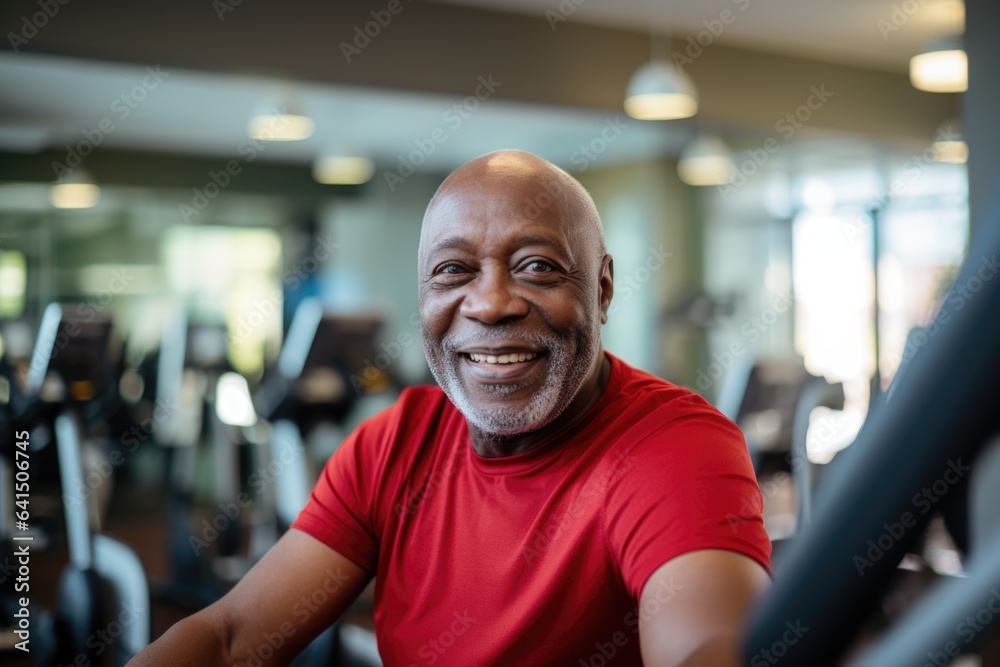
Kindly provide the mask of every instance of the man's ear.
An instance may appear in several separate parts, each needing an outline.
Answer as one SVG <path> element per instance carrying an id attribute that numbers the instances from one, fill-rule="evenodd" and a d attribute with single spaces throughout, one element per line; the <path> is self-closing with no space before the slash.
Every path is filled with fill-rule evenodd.
<path id="1" fill-rule="evenodd" d="M 602 263 L 601 272 L 599 280 L 599 294 L 601 310 L 601 320 L 602 324 L 606 323 L 608 318 L 608 312 L 614 293 L 614 284 L 613 280 L 614 274 L 613 257 L 609 254 L 605 254 Z"/>

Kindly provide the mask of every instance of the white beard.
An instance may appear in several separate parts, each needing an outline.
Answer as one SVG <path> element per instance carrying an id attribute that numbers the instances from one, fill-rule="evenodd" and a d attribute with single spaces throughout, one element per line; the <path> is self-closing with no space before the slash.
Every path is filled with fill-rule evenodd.
<path id="1" fill-rule="evenodd" d="M 466 346 L 467 341 L 458 341 L 446 335 L 442 340 L 440 350 L 435 350 L 429 342 L 431 337 L 424 330 L 423 337 L 425 353 L 432 374 L 447 396 L 472 426 L 489 439 L 502 440 L 540 429 L 553 421 L 564 411 L 578 394 L 588 375 L 600 341 L 599 324 L 595 324 L 594 330 L 566 338 L 519 334 L 499 329 L 485 329 L 475 337 L 475 345 L 485 345 L 492 341 L 518 340 L 548 353 L 540 360 L 547 365 L 544 382 L 525 409 L 485 408 L 472 400 L 459 372 L 459 364 L 465 362 L 457 351 Z M 501 396 L 523 390 L 522 384 L 481 385 L 484 390 Z"/>

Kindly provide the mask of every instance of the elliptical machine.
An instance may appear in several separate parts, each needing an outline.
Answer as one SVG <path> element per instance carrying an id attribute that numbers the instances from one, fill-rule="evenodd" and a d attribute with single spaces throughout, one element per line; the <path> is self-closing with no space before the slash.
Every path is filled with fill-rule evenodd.
<path id="1" fill-rule="evenodd" d="M 378 319 L 361 317 L 348 318 L 326 315 L 318 299 L 306 299 L 297 307 L 275 366 L 265 378 L 254 402 L 257 414 L 271 425 L 268 458 L 280 464 L 275 480 L 275 507 L 280 533 L 286 531 L 306 503 L 316 476 L 306 442 L 311 431 L 323 425 L 341 424 L 356 402 L 356 395 L 349 387 L 349 379 L 356 361 L 371 353 L 370 348 L 380 325 Z"/>
<path id="2" fill-rule="evenodd" d="M 276 364 L 270 369 L 255 397 L 255 409 L 258 416 L 270 424 L 269 450 L 267 456 L 275 471 L 273 501 L 279 532 L 286 532 L 308 500 L 323 455 L 316 456 L 309 442 L 325 427 L 338 427 L 358 407 L 359 397 L 350 384 L 352 374 L 361 373 L 366 358 L 374 356 L 374 342 L 381 324 L 377 318 L 336 316 L 326 313 L 318 299 L 306 299 L 296 308 Z M 292 664 L 299 667 L 317 667 L 337 664 L 364 665 L 380 665 L 374 635 L 367 630 L 338 624 L 326 630 Z"/>
<path id="3" fill-rule="evenodd" d="M 246 406 L 251 406 L 245 380 L 233 373 L 226 357 L 226 332 L 223 325 L 191 323 L 183 310 L 178 310 L 166 324 L 156 369 L 156 402 L 168 407 L 153 434 L 156 442 L 166 450 L 168 463 L 166 486 L 170 533 L 168 558 L 171 570 L 169 581 L 155 595 L 194 609 L 202 608 L 220 598 L 278 538 L 272 521 L 247 520 L 242 514 L 243 505 L 236 503 L 242 486 L 239 430 L 220 417 L 218 401 L 221 393 L 224 399 L 232 395 L 234 380 L 242 384 Z M 196 481 L 203 442 L 208 444 L 212 478 L 212 496 L 218 508 L 235 508 L 240 514 L 220 514 L 222 525 L 210 518 L 198 522 Z M 247 522 L 253 525 L 249 538 L 249 554 L 241 554 Z"/>
<path id="4" fill-rule="evenodd" d="M 149 643 L 151 620 L 147 579 L 141 563 L 131 548 L 95 530 L 94 495 L 74 495 L 74 491 L 86 488 L 82 461 L 83 409 L 96 398 L 115 390 L 108 351 L 111 337 L 110 320 L 86 321 L 70 317 L 58 303 L 47 306 L 42 318 L 20 405 L 15 401 L 8 403 L 7 419 L 17 430 L 17 441 L 27 441 L 32 428 L 53 419 L 69 556 L 69 561 L 59 580 L 56 608 L 38 616 L 33 608 L 28 608 L 28 649 L 39 667 L 74 664 L 120 667 Z M 55 400 L 42 388 L 49 382 L 54 389 Z M 25 542 L 30 553 L 30 537 Z"/>

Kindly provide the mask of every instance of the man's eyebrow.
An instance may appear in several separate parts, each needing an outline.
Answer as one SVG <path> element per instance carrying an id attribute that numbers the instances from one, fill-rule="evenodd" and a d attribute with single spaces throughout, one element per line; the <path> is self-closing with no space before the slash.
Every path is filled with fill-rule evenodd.
<path id="1" fill-rule="evenodd" d="M 462 237 L 450 236 L 434 243 L 431 247 L 428 254 L 441 250 L 456 249 L 464 249 L 469 248 L 472 244 Z"/>
<path id="2" fill-rule="evenodd" d="M 526 235 L 518 238 L 516 242 L 519 246 L 540 245 L 547 246 L 553 249 L 561 252 L 565 252 L 565 245 L 556 240 L 546 236 L 530 235 Z"/>
<path id="3" fill-rule="evenodd" d="M 450 250 L 454 249 L 467 250 L 471 250 L 475 245 L 464 238 L 456 236 L 450 236 L 434 243 L 428 251 L 429 254 L 442 250 Z M 541 245 L 550 247 L 561 252 L 565 252 L 565 248 L 563 244 L 558 241 L 546 236 L 532 235 L 525 235 L 518 238 L 514 241 L 519 247 L 533 245 Z"/>

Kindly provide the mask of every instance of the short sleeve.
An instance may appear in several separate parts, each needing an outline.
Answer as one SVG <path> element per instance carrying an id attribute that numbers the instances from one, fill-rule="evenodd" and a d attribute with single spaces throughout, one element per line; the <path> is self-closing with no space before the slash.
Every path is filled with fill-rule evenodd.
<path id="1" fill-rule="evenodd" d="M 377 567 L 378 545 L 373 519 L 372 497 L 375 484 L 372 476 L 376 468 L 374 457 L 378 448 L 376 443 L 380 429 L 374 428 L 371 419 L 353 432 L 332 455 L 325 465 L 307 503 L 291 526 L 312 536 L 373 574 Z"/>
<path id="2" fill-rule="evenodd" d="M 622 450 L 617 471 L 609 478 L 604 520 L 608 544 L 630 594 L 638 601 L 648 577 L 664 563 L 687 552 L 704 549 L 723 549 L 743 553 L 770 571 L 770 541 L 764 529 L 762 515 L 763 502 L 743 436 L 736 425 L 719 413 L 706 412 L 688 415 L 654 429 L 633 446 Z"/>

